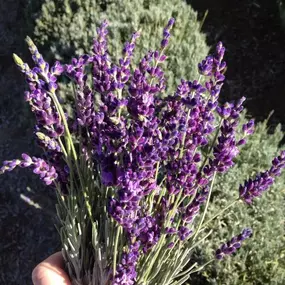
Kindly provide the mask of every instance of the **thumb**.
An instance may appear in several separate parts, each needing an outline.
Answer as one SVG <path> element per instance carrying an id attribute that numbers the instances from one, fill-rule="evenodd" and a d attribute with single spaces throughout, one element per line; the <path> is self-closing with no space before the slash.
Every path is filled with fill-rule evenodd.
<path id="1" fill-rule="evenodd" d="M 67 274 L 64 270 L 64 261 L 61 252 L 57 252 L 46 259 L 35 267 L 32 273 L 32 277 L 33 283 L 35 285 L 71 285 L 71 283 Z"/>

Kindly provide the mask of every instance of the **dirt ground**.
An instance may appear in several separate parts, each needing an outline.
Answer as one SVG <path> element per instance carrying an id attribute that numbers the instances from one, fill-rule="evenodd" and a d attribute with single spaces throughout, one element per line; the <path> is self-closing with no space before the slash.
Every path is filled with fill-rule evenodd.
<path id="1" fill-rule="evenodd" d="M 224 100 L 229 100 L 243 96 L 247 96 L 247 107 L 251 115 L 261 120 L 267 117 L 271 110 L 275 111 L 271 121 L 272 126 L 279 122 L 285 125 L 285 48 L 285 34 L 280 23 L 277 6 L 274 0 L 253 1 L 249 0 L 193 0 L 189 0 L 193 7 L 198 11 L 201 18 L 207 8 L 209 13 L 202 30 L 207 34 L 208 44 L 213 45 L 221 39 L 227 48 L 226 60 L 228 64 L 227 79 L 222 96 Z M 27 171 L 21 170 L 0 177 L 0 284 L 6 285 L 31 284 L 30 274 L 33 268 L 38 262 L 60 248 L 60 243 L 54 225 L 54 206 L 55 200 L 54 193 L 43 187 L 36 178 Z M 0 2 L 0 123 L 0 160 L 17 158 L 23 151 L 35 155 L 38 151 L 32 139 L 33 128 L 32 121 L 28 108 L 23 99 L 24 83 L 23 78 L 12 61 L 12 53 L 15 52 L 26 59 L 29 58 L 24 41 L 25 35 L 30 33 L 32 29 L 27 20 L 27 0 L 7 0 Z M 27 197 L 39 205 L 40 209 L 24 201 Z M 38 9 L 34 5 L 32 9 Z"/>

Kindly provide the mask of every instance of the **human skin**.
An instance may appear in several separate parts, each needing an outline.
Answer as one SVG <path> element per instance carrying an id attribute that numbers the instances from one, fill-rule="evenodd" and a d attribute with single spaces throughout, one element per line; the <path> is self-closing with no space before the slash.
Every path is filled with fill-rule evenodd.
<path id="1" fill-rule="evenodd" d="M 32 280 L 34 285 L 71 285 L 71 283 L 67 274 L 64 269 L 64 261 L 61 252 L 57 252 L 46 259 L 37 265 L 34 269 L 32 273 Z"/>

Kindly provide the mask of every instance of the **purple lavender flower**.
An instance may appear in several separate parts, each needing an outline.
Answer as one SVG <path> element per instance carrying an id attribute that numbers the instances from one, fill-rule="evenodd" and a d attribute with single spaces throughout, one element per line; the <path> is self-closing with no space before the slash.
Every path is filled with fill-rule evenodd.
<path id="1" fill-rule="evenodd" d="M 140 201 L 155 190 L 157 186 L 155 181 L 156 167 L 160 159 L 160 149 L 162 149 L 161 133 L 159 129 L 159 121 L 155 115 L 155 95 L 159 95 L 165 89 L 164 75 L 160 68 L 155 63 L 164 60 L 163 56 L 157 51 L 153 52 L 149 52 L 141 61 L 138 68 L 134 71 L 134 75 L 130 78 L 129 89 L 129 95 L 127 98 L 127 109 L 130 115 L 131 124 L 125 124 L 126 131 L 123 136 L 119 135 L 114 141 L 126 141 L 125 150 L 121 147 L 117 155 L 122 156 L 123 164 L 118 161 L 116 169 L 108 173 L 115 173 L 116 177 L 116 184 L 118 189 L 116 197 L 110 199 L 108 210 L 109 214 L 123 227 L 129 239 L 131 240 L 135 239 L 140 241 L 142 251 L 146 253 L 156 244 L 159 238 L 164 215 L 163 210 L 153 217 L 149 217 L 141 208 Z M 103 112 L 109 111 L 115 108 L 110 108 L 110 101 L 105 98 L 112 98 L 108 92 L 102 98 L 106 108 L 102 109 Z M 104 130 L 101 129 L 100 134 L 110 127 L 112 122 L 104 121 Z M 106 144 L 106 150 L 113 152 L 114 150 L 109 140 Z M 130 279 L 126 284 L 132 284 L 134 276 L 127 274 Z M 181 228 L 181 237 L 186 238 L 187 234 Z M 165 31 L 173 24 L 171 21 Z M 123 118 L 120 118 L 120 123 L 122 123 Z M 124 280 L 129 280 L 123 275 Z M 169 37 L 165 32 L 165 38 Z"/>
<path id="2" fill-rule="evenodd" d="M 44 181 L 46 185 L 50 185 L 51 184 L 57 179 L 58 175 L 54 167 L 49 165 L 47 162 L 40 158 L 30 157 L 30 156 L 26 154 L 22 154 L 22 160 L 18 159 L 13 160 L 9 161 L 4 161 L 3 165 L 0 169 L 0 174 L 2 174 L 7 171 L 12 171 L 15 167 L 19 166 L 23 168 L 28 167 L 34 168 L 33 169 L 34 173 L 39 175 L 40 179 Z"/>
<path id="3" fill-rule="evenodd" d="M 35 45 L 29 37 L 26 39 L 34 62 L 37 65 L 32 69 L 17 56 L 14 54 L 14 59 L 19 68 L 26 76 L 27 82 L 29 83 L 30 91 L 25 92 L 25 99 L 29 102 L 32 112 L 36 115 L 37 125 L 35 127 L 39 145 L 47 151 L 61 152 L 62 151 L 57 140 L 64 132 L 64 127 L 56 108 L 50 97 L 50 93 L 55 93 L 57 86 L 57 78 L 63 71 L 62 65 L 57 61 L 50 69 L 49 64 L 45 61 Z"/>
<path id="4" fill-rule="evenodd" d="M 216 252 L 216 258 L 219 260 L 223 259 L 225 255 L 230 255 L 234 253 L 237 249 L 241 247 L 242 242 L 246 239 L 252 236 L 252 230 L 248 228 L 247 228 L 243 230 L 242 233 L 237 236 L 233 237 L 231 240 L 226 243 L 221 245 L 220 247 Z"/>
<path id="5" fill-rule="evenodd" d="M 65 65 L 64 69 L 67 76 L 73 80 L 77 85 L 82 92 L 83 89 L 86 85 L 87 76 L 85 73 L 85 67 L 93 61 L 93 57 L 92 57 L 88 55 L 83 55 L 78 58 L 73 58 L 71 64 L 69 64 Z"/>
<path id="6" fill-rule="evenodd" d="M 4 160 L 3 165 L 0 169 L 0 173 L 2 174 L 7 171 L 9 171 L 9 172 L 13 170 L 18 166 L 21 164 L 21 160 L 16 159 L 9 161 L 5 161 Z"/>
<path id="7" fill-rule="evenodd" d="M 128 99 L 128 110 L 131 115 L 141 120 L 149 116 L 152 117 L 154 113 L 154 95 L 159 93 L 163 91 L 165 87 L 164 82 L 164 75 L 159 68 L 155 68 L 150 65 L 154 57 L 154 52 L 149 52 L 142 60 L 140 63 L 139 68 L 136 69 L 130 83 L 129 90 L 130 95 Z M 151 84 L 151 80 L 147 80 L 148 74 L 159 83 Z"/>
<path id="8" fill-rule="evenodd" d="M 116 84 L 116 88 L 121 89 L 125 86 L 125 83 L 129 80 L 131 73 L 130 69 L 130 65 L 133 54 L 135 47 L 136 40 L 139 38 L 140 34 L 139 32 L 135 32 L 132 36 L 131 41 L 126 43 L 123 50 L 124 57 L 118 60 L 120 65 L 116 70 L 115 78 Z"/>
<path id="9" fill-rule="evenodd" d="M 36 135 L 38 139 L 38 144 L 44 148 L 52 151 L 61 152 L 61 148 L 59 144 L 55 138 L 48 137 L 48 136 L 40 132 L 36 132 Z"/>
<path id="10" fill-rule="evenodd" d="M 16 64 L 20 70 L 20 71 L 26 75 L 26 79 L 29 84 L 30 82 L 30 86 L 33 87 L 35 83 L 33 82 L 39 82 L 39 79 L 37 73 L 30 69 L 29 65 L 25 63 L 15 54 L 13 54 L 13 58 Z"/>
<path id="11" fill-rule="evenodd" d="M 242 126 L 242 129 L 245 135 L 248 135 L 253 134 L 254 130 L 254 121 L 253 119 L 251 120 Z"/>
<path id="12" fill-rule="evenodd" d="M 254 126 L 254 121 L 253 119 L 247 122 L 248 123 L 243 124 L 242 128 L 243 136 L 237 143 L 238 146 L 244 145 L 247 141 L 247 136 L 248 136 L 254 133 L 254 129 L 255 125 Z"/>
<path id="13" fill-rule="evenodd" d="M 95 117 L 95 113 L 93 99 L 93 95 L 92 90 L 88 87 L 86 86 L 83 91 L 79 90 L 78 89 L 77 96 L 77 121 L 79 125 L 85 127 L 89 128 L 93 124 Z"/>
<path id="14" fill-rule="evenodd" d="M 37 124 L 37 129 L 43 131 L 48 137 L 52 138 L 56 138 L 62 135 L 64 131 L 63 123 L 60 121 L 60 117 L 56 110 L 55 106 L 52 103 L 51 99 L 43 89 L 36 89 L 31 92 L 26 92 L 26 99 L 29 103 L 31 107 L 33 113 L 35 114 L 38 125 Z"/>
<path id="15" fill-rule="evenodd" d="M 220 41 L 217 45 L 216 50 L 216 54 L 213 56 L 207 56 L 205 60 L 198 64 L 198 67 L 199 73 L 205 76 L 214 76 L 216 82 L 225 80 L 224 79 L 224 77 L 223 73 L 226 67 L 226 63 L 222 61 L 224 56 L 225 50 L 224 46 Z"/>
<path id="16" fill-rule="evenodd" d="M 145 216 L 141 218 L 140 218 L 134 223 L 132 228 L 130 231 L 130 235 L 133 239 L 135 237 L 137 238 L 135 239 L 140 241 L 142 246 L 142 252 L 147 253 L 149 249 L 150 249 L 158 242 L 160 235 L 160 226 L 158 220 L 153 217 L 149 216 Z"/>
<path id="17" fill-rule="evenodd" d="M 52 66 L 50 70 L 51 72 L 52 77 L 51 78 L 52 80 L 50 81 L 54 81 L 55 80 L 55 76 L 58 76 L 62 74 L 64 70 L 64 68 L 59 61 L 56 61 L 54 65 Z"/>
<path id="18" fill-rule="evenodd" d="M 106 38 L 108 33 L 107 26 L 108 28 L 108 24 L 107 20 L 104 20 L 101 25 L 100 28 L 97 29 L 97 37 L 93 42 L 93 52 L 96 54 L 105 55 L 105 54 L 107 50 L 107 40 Z"/>
<path id="19" fill-rule="evenodd" d="M 193 158 L 193 153 L 190 151 L 186 151 L 186 152 L 182 159 L 178 159 L 173 161 L 170 161 L 167 166 L 167 184 L 169 193 L 175 195 L 179 193 L 183 188 L 183 193 L 188 196 L 194 194 L 194 182 L 197 177 L 198 170 L 197 163 L 193 159 L 193 163 L 187 163 L 187 161 L 191 161 Z"/>
<path id="20" fill-rule="evenodd" d="M 197 214 L 198 214 L 201 206 L 206 200 L 209 192 L 208 187 L 205 187 L 201 192 L 197 194 L 197 195 L 191 204 L 186 207 L 183 212 L 182 219 L 187 224 L 192 222 Z"/>
<path id="21" fill-rule="evenodd" d="M 205 76 L 212 76 L 213 72 L 212 73 L 213 69 L 214 60 L 213 56 L 207 56 L 202 62 L 198 64 L 199 73 Z"/>
<path id="22" fill-rule="evenodd" d="M 140 254 L 139 255 L 140 242 L 134 242 L 136 243 L 130 245 L 128 251 L 129 252 L 123 253 L 123 254 L 121 262 L 117 267 L 116 274 L 113 280 L 112 281 L 112 285 L 131 285 L 135 284 L 135 280 L 137 276 L 136 267 L 137 262 Z"/>
<path id="23" fill-rule="evenodd" d="M 183 226 L 181 226 L 180 228 L 179 226 L 178 235 L 181 241 L 183 241 L 189 237 L 192 233 L 193 231 L 187 227 Z"/>
<path id="24" fill-rule="evenodd" d="M 27 36 L 26 41 L 28 44 L 30 51 L 32 55 L 32 58 L 37 67 L 33 68 L 33 72 L 41 76 L 44 80 L 40 79 L 36 80 L 38 85 L 40 85 L 46 89 L 46 90 L 51 92 L 54 93 L 57 88 L 57 83 L 56 85 L 57 77 L 63 72 L 63 68 L 60 63 L 60 62 L 57 61 L 51 68 L 50 70 L 49 65 L 46 61 L 45 61 L 35 45 L 32 40 L 28 37 Z M 25 74 L 29 77 L 27 73 Z"/>
<path id="25" fill-rule="evenodd" d="M 182 188 L 185 195 L 192 195 L 197 185 L 207 182 L 203 178 L 198 176 L 198 164 L 201 159 L 201 155 L 197 149 L 198 147 L 206 145 L 208 141 L 207 137 L 214 131 L 213 122 L 214 118 L 211 110 L 207 107 L 207 103 L 202 96 L 206 90 L 197 81 L 191 82 L 182 81 L 178 87 L 175 96 L 169 97 L 168 102 L 167 109 L 161 122 L 165 131 L 162 133 L 166 138 L 164 145 L 168 145 L 168 163 L 166 167 L 168 172 L 167 177 L 168 187 L 170 194 L 177 194 Z M 186 109 L 183 103 L 188 104 Z M 181 148 L 185 149 L 182 153 Z M 182 100 L 179 100 L 180 95 Z"/>
<path id="26" fill-rule="evenodd" d="M 221 133 L 218 137 L 218 144 L 214 148 L 213 155 L 214 153 L 214 159 L 210 161 L 210 169 L 215 170 L 219 172 L 224 172 L 234 165 L 234 158 L 238 155 L 239 151 L 238 147 L 241 142 L 236 140 L 236 131 L 240 114 L 243 109 L 242 104 L 245 98 L 242 98 L 237 104 L 227 103 L 223 106 L 217 108 L 217 113 L 221 116 L 222 120 Z M 253 125 L 253 122 L 249 123 Z"/>
<path id="27" fill-rule="evenodd" d="M 163 34 L 163 38 L 161 42 L 161 49 L 163 49 L 168 45 L 170 36 L 170 31 L 172 28 L 175 22 L 175 19 L 173 18 L 171 18 L 168 23 L 166 27 L 164 29 Z"/>
<path id="28" fill-rule="evenodd" d="M 253 199 L 262 195 L 262 193 L 268 189 L 274 182 L 275 178 L 281 174 L 281 170 L 285 167 L 285 151 L 282 151 L 280 155 L 272 160 L 272 167 L 268 170 L 259 174 L 253 179 L 250 179 L 246 180 L 242 186 L 241 184 L 239 190 L 240 198 L 248 204 L 251 204 Z"/>
<path id="29" fill-rule="evenodd" d="M 285 169 L 285 150 L 284 150 L 282 151 L 281 151 L 280 155 L 274 158 L 272 162 L 272 166 L 270 170 L 269 171 L 271 176 L 279 176 L 281 175 L 281 171 L 284 167 Z"/>
<path id="30" fill-rule="evenodd" d="M 100 93 L 114 90 L 114 85 L 111 78 L 112 76 L 112 72 L 110 60 L 107 51 L 107 36 L 108 32 L 107 28 L 108 24 L 105 20 L 97 30 L 97 38 L 94 39 L 93 48 L 94 55 L 92 60 L 93 66 L 93 82 L 95 90 Z"/>
<path id="31" fill-rule="evenodd" d="M 224 121 L 223 125 L 221 128 L 221 136 L 218 137 L 218 143 L 216 147 L 214 149 L 214 159 L 210 163 L 213 168 L 220 172 L 224 172 L 234 165 L 233 159 L 238 155 L 239 151 L 239 150 L 236 145 L 235 137 L 235 133 L 234 130 L 231 125 L 228 121 Z"/>

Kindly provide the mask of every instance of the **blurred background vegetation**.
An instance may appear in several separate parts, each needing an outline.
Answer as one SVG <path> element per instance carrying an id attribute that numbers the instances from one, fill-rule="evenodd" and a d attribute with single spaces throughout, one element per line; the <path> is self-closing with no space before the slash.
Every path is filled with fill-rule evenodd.
<path id="1" fill-rule="evenodd" d="M 177 79 L 183 78 L 192 80 L 197 76 L 196 65 L 220 39 L 227 48 L 226 60 L 228 64 L 227 77 L 221 96 L 222 101 L 235 99 L 246 95 L 247 116 L 256 118 L 259 123 L 256 131 L 237 159 L 237 164 L 226 177 L 220 177 L 216 187 L 214 199 L 210 214 L 215 212 L 229 200 L 237 195 L 239 183 L 260 170 L 267 168 L 271 159 L 279 150 L 284 140 L 285 116 L 285 23 L 285 3 L 281 0 L 231 0 L 188 0 L 187 3 L 180 0 L 7 0 L 0 3 L 0 161 L 17 157 L 23 152 L 34 154 L 40 153 L 33 141 L 33 119 L 23 99 L 25 84 L 22 76 L 12 61 L 12 53 L 16 53 L 29 62 L 30 58 L 24 39 L 27 34 L 35 40 L 44 56 L 51 62 L 56 59 L 67 60 L 73 56 L 89 51 L 99 22 L 105 17 L 110 23 L 110 48 L 115 60 L 119 56 L 122 44 L 127 40 L 132 31 L 140 27 L 143 33 L 136 50 L 135 61 L 147 50 L 157 45 L 164 24 L 170 16 L 174 16 L 177 20 L 169 50 L 170 59 L 166 69 L 171 91 L 174 87 Z M 201 262 L 211 257 L 215 248 L 229 237 L 237 233 L 244 226 L 252 226 L 255 233 L 253 239 L 234 256 L 207 268 L 204 273 L 193 276 L 191 284 L 285 284 L 284 198 L 285 186 L 284 175 L 271 190 L 251 207 L 240 206 L 235 208 L 222 219 L 214 222 L 212 226 L 215 231 L 211 239 L 195 253 L 195 258 Z M 60 248 L 59 239 L 53 225 L 55 221 L 55 195 L 49 190 L 44 188 L 35 177 L 28 172 L 22 170 L 0 177 L 0 284 L 31 284 L 30 274 L 33 268 L 38 262 Z M 61 92 L 68 100 L 72 97 L 68 86 L 62 81 Z M 207 9 L 209 12 L 205 22 L 200 25 Z M 273 110 L 272 116 L 267 120 L 269 113 Z"/>

